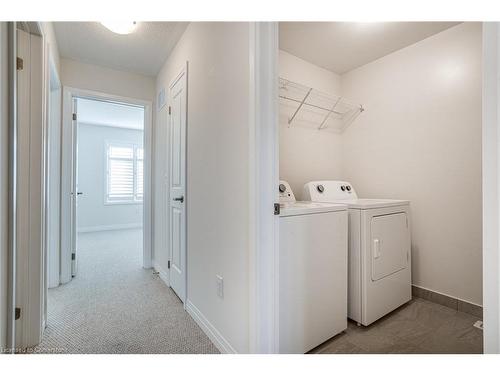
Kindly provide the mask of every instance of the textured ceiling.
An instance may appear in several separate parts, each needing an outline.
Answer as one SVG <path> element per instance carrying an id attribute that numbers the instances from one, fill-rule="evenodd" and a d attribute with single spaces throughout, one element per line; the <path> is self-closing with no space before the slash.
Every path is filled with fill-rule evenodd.
<path id="1" fill-rule="evenodd" d="M 98 22 L 53 22 L 59 50 L 61 57 L 146 75 L 151 76 L 156 76 L 165 61 L 189 23 L 181 22 L 139 22 L 135 32 L 131 34 L 123 35 L 113 33 Z"/>
<path id="2" fill-rule="evenodd" d="M 282 22 L 279 29 L 280 35 L 280 48 L 292 54 L 316 65 L 337 73 L 342 74 L 398 50 L 410 45 L 458 24 L 458 22 L 375 22 L 371 23 L 357 22 Z"/>

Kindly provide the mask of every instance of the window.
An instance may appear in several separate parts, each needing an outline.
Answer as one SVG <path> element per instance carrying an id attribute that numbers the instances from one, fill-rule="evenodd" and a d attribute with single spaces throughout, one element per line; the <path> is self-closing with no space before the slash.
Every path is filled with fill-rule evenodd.
<path id="1" fill-rule="evenodd" d="M 143 197 L 143 169 L 144 161 L 143 148 L 136 148 L 136 182 L 135 189 L 136 197 L 137 199 L 142 201 Z"/>
<path id="2" fill-rule="evenodd" d="M 142 202 L 143 198 L 143 173 L 144 155 L 143 148 L 134 144 L 110 143 L 107 146 L 107 166 L 106 203 L 127 203 Z"/>

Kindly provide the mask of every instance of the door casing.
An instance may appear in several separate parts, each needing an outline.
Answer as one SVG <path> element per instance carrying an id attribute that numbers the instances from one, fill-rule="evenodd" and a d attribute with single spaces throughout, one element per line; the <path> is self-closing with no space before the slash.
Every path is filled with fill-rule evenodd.
<path id="1" fill-rule="evenodd" d="M 498 142 L 500 131 L 500 112 L 498 104 L 500 97 L 500 84 L 498 78 L 500 74 L 500 22 L 484 22 L 483 27 L 483 75 L 482 142 L 483 230 L 483 312 L 484 332 L 483 337 L 484 353 L 491 354 L 500 353 L 500 237 L 499 233 L 500 217 L 499 203 L 500 199 L 500 148 Z"/>
<path id="2" fill-rule="evenodd" d="M 249 222 L 249 345 L 250 353 L 279 353 L 279 217 L 273 214 L 274 203 L 278 203 L 279 163 L 278 53 L 279 49 L 278 30 L 278 22 L 250 22 L 249 27 L 249 90 L 249 209 L 250 213 Z"/>
<path id="3" fill-rule="evenodd" d="M 17 77 L 16 68 L 17 46 L 17 22 L 9 22 L 7 25 L 7 68 L 8 88 L 7 92 L 8 98 L 7 113 L 8 121 L 8 159 L 7 188 L 8 192 L 7 223 L 7 281 L 6 322 L 5 326 L 6 328 L 5 337 L 0 339 L 0 343 L 5 339 L 5 348 L 11 350 L 16 347 L 15 336 L 16 279 L 16 260 L 17 256 L 16 245 L 16 226 L 17 174 Z M 2 71 L 2 78 L 5 76 Z"/>
<path id="4" fill-rule="evenodd" d="M 75 277 L 77 273 L 77 248 L 78 244 L 77 237 L 78 222 L 77 218 L 78 194 L 78 119 L 73 117 L 71 126 L 72 138 L 72 160 L 71 165 L 72 169 L 71 174 L 71 192 L 70 196 L 71 198 L 71 277 Z M 72 113 L 76 114 L 78 113 L 77 104 L 77 98 L 73 96 L 72 105 Z"/>
<path id="5" fill-rule="evenodd" d="M 45 138 L 46 132 L 45 109 L 45 77 L 44 42 L 39 31 L 23 25 L 22 29 L 17 28 L 17 56 L 23 59 L 23 68 L 17 70 L 17 124 L 15 144 L 16 162 L 15 178 L 16 182 L 15 213 L 14 218 L 16 228 L 14 233 L 15 239 L 15 307 L 20 309 L 20 317 L 14 324 L 15 336 L 14 334 L 15 348 L 23 349 L 37 344 L 41 339 L 44 327 L 44 295 L 46 254 L 45 237 L 45 178 Z"/>

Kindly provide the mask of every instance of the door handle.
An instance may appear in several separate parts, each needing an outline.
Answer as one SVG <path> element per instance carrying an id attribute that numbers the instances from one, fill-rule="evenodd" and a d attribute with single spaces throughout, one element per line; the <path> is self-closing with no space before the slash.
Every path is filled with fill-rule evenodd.
<path id="1" fill-rule="evenodd" d="M 184 196 L 179 197 L 173 198 L 174 201 L 178 201 L 182 203 L 184 202 Z"/>
<path id="2" fill-rule="evenodd" d="M 83 195 L 83 192 L 77 192 L 77 195 Z"/>
<path id="3" fill-rule="evenodd" d="M 373 255 L 374 259 L 378 259 L 379 258 L 381 254 L 380 249 L 380 240 L 378 239 L 374 239 L 373 241 L 374 249 L 374 253 Z"/>

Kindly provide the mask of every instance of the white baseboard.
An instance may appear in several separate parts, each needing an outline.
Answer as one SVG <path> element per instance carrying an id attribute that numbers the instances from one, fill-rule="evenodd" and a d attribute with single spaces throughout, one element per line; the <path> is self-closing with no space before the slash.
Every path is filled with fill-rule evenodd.
<path id="1" fill-rule="evenodd" d="M 108 225 L 96 226 L 82 227 L 78 228 L 78 232 L 81 233 L 90 232 L 107 231 L 114 230 L 135 229 L 142 228 L 142 223 L 133 223 L 129 224 L 122 224 Z"/>
<path id="2" fill-rule="evenodd" d="M 222 335 L 208 320 L 194 304 L 188 299 L 186 303 L 186 310 L 195 321 L 209 338 L 222 354 L 237 354 L 237 352 L 230 344 Z"/>
<path id="3" fill-rule="evenodd" d="M 168 274 L 162 267 L 158 265 L 158 263 L 153 260 L 152 265 L 154 270 L 158 272 L 159 274 L 160 279 L 169 287 L 169 279 Z"/>
<path id="4" fill-rule="evenodd" d="M 194 304 L 189 300 L 187 300 L 185 306 L 186 310 L 189 314 L 217 348 L 218 348 L 221 353 L 230 354 L 236 354 L 237 352 L 229 343 L 220 333 L 208 320 Z M 169 281 L 168 274 L 158 263 L 153 260 L 153 267 L 159 274 L 160 279 L 169 287 Z"/>

